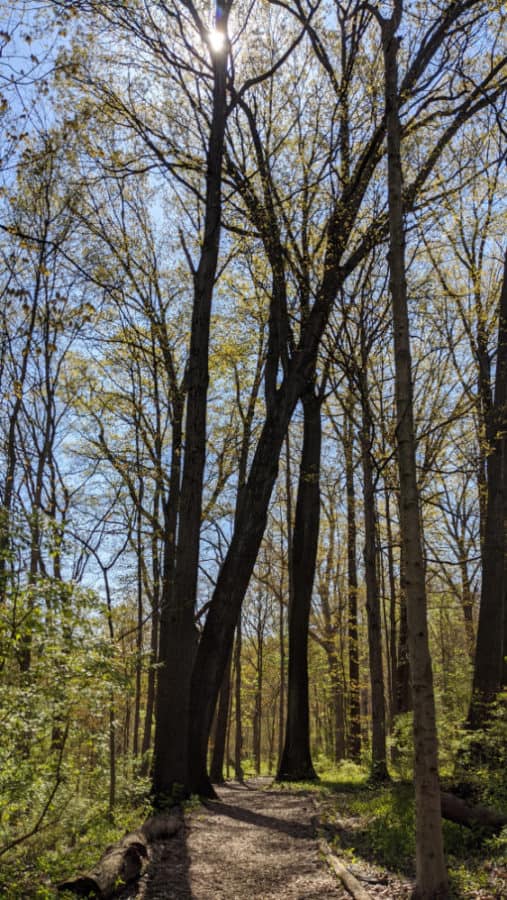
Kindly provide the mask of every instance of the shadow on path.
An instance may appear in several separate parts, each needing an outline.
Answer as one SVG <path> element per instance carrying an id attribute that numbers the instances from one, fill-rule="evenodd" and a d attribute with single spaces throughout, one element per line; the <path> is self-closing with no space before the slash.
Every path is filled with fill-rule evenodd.
<path id="1" fill-rule="evenodd" d="M 294 838 L 310 840 L 315 839 L 315 830 L 313 824 L 303 824 L 297 821 L 288 819 L 282 819 L 251 810 L 238 805 L 230 804 L 224 801 L 207 801 L 206 806 L 210 811 L 218 815 L 226 816 L 234 820 L 258 827 L 280 832 Z"/>

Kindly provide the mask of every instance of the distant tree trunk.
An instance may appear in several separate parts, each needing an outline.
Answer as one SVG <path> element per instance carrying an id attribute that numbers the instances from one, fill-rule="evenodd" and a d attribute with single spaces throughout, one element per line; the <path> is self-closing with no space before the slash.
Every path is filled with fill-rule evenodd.
<path id="1" fill-rule="evenodd" d="M 321 403 L 312 383 L 303 394 L 304 428 L 303 445 L 299 476 L 292 554 L 293 577 L 292 582 L 293 590 L 289 605 L 289 656 L 287 717 L 284 747 L 277 775 L 278 780 L 307 780 L 316 778 L 311 758 L 309 724 L 308 670 L 308 632 L 318 544 L 320 508 L 320 501 Z"/>
<path id="2" fill-rule="evenodd" d="M 279 608 L 279 636 L 280 658 L 280 688 L 278 718 L 278 761 L 280 761 L 283 752 L 284 732 L 285 704 L 285 638 L 284 615 L 284 607 L 282 595 L 280 593 Z"/>
<path id="3" fill-rule="evenodd" d="M 290 449 L 290 442 L 289 433 L 287 433 L 285 444 L 285 452 L 286 464 L 285 468 L 286 484 L 287 545 L 287 564 L 288 598 L 287 606 L 290 607 L 293 594 L 293 585 L 294 573 L 292 560 L 293 554 L 292 487 Z M 283 753 L 285 733 L 285 653 L 283 605 L 280 600 L 280 687 L 278 764 L 279 768 Z"/>
<path id="4" fill-rule="evenodd" d="M 236 631 L 236 641 L 234 654 L 235 664 L 235 736 L 234 759 L 234 768 L 236 781 L 243 782 L 243 771 L 241 762 L 243 741 L 242 730 L 241 678 L 241 662 L 242 640 L 242 635 L 241 614 L 238 620 Z"/>
<path id="5" fill-rule="evenodd" d="M 345 439 L 344 443 L 346 482 L 347 514 L 347 549 L 348 571 L 348 632 L 349 654 L 349 711 L 348 750 L 351 758 L 359 761 L 361 753 L 361 723 L 359 667 L 358 618 L 358 587 L 357 564 L 357 534 L 353 455 L 353 423 L 349 414 L 345 419 L 344 431 Z"/>
<path id="6" fill-rule="evenodd" d="M 338 629 L 338 624 L 333 620 L 330 602 L 330 581 L 334 576 L 336 565 L 333 540 L 331 538 L 328 549 L 325 576 L 321 580 L 319 589 L 324 626 L 324 637 L 318 641 L 326 653 L 331 693 L 332 721 L 332 755 L 336 763 L 344 759 L 346 750 L 345 743 L 345 711 L 343 681 L 343 668 L 337 651 L 336 636 Z"/>
<path id="7" fill-rule="evenodd" d="M 264 622 L 260 619 L 261 613 L 260 608 L 262 601 L 259 597 L 259 604 L 258 608 L 259 616 L 257 623 L 257 651 L 256 672 L 254 705 L 253 728 L 253 751 L 256 775 L 260 776 L 261 772 L 262 754 L 262 718 L 263 696 L 264 658 Z"/>
<path id="8" fill-rule="evenodd" d="M 344 694 L 341 673 L 341 669 L 339 656 L 336 647 L 335 639 L 326 642 L 326 650 L 331 690 L 332 718 L 332 753 L 334 760 L 338 763 L 344 759 L 345 755 L 345 723 Z"/>
<path id="9" fill-rule="evenodd" d="M 360 441 L 363 476 L 365 544 L 364 553 L 367 605 L 369 661 L 372 711 L 372 778 L 379 781 L 388 779 L 386 747 L 385 702 L 382 651 L 382 637 L 380 595 L 377 571 L 376 524 L 375 496 L 371 453 L 372 443 L 372 426 L 368 395 L 368 384 L 365 360 L 361 376 L 363 381 L 361 394 L 362 414 L 363 418 Z"/>
<path id="10" fill-rule="evenodd" d="M 155 695 L 156 680 L 155 675 L 156 671 L 155 664 L 157 660 L 158 648 L 158 637 L 159 603 L 157 593 L 154 593 L 154 601 L 152 613 L 150 644 L 150 662 L 148 670 L 148 678 L 145 715 L 141 752 L 143 758 L 142 773 L 146 775 L 148 771 L 148 765 L 146 755 L 150 749 L 151 745 L 151 741 Z"/>
<path id="11" fill-rule="evenodd" d="M 210 766 L 210 778 L 213 783 L 220 784 L 224 782 L 223 767 L 226 747 L 227 729 L 229 711 L 231 687 L 231 679 L 232 651 L 226 669 L 220 694 L 216 723 L 214 744 L 212 758 Z"/>
<path id="12" fill-rule="evenodd" d="M 412 378 L 405 259 L 405 238 L 403 216 L 403 183 L 401 153 L 401 127 L 399 113 L 397 52 L 399 45 L 398 31 L 403 9 L 401 0 L 394 0 L 394 15 L 388 20 L 375 10 L 381 24 L 385 71 L 385 92 L 388 162 L 388 187 L 390 244 L 389 263 L 394 335 L 397 426 L 396 430 L 401 502 L 401 536 L 405 554 L 405 586 L 407 601 L 408 639 L 414 712 L 414 773 L 416 804 L 416 896 L 424 900 L 448 896 L 448 883 L 443 849 L 440 790 L 438 775 L 438 749 L 431 659 L 428 641 L 426 588 L 420 525 L 420 507 L 416 471 Z"/>
<path id="13" fill-rule="evenodd" d="M 469 715 L 469 725 L 473 728 L 479 728 L 487 718 L 489 705 L 501 689 L 503 677 L 504 638 L 506 585 L 505 580 L 506 562 L 507 492 L 507 252 L 504 261 L 504 271 L 499 306 L 498 344 L 494 400 L 489 411 L 486 424 L 486 433 L 489 449 L 487 460 L 487 496 L 484 540 L 482 557 L 483 569 L 472 698 Z"/>
<path id="14" fill-rule="evenodd" d="M 384 493 L 385 499 L 385 508 L 387 539 L 388 569 L 389 591 L 389 632 L 390 636 L 389 645 L 389 663 L 391 688 L 390 709 L 390 721 L 393 722 L 396 711 L 396 696 L 397 648 L 396 607 L 396 585 L 394 565 L 393 540 L 392 524 L 390 507 L 389 490 L 386 484 Z"/>
<path id="15" fill-rule="evenodd" d="M 44 231 L 39 246 L 38 265 L 36 270 L 31 307 L 26 323 L 25 340 L 20 357 L 20 367 L 17 373 L 14 401 L 8 420 L 7 435 L 4 448 L 4 487 L 0 500 L 0 606 L 5 602 L 7 592 L 9 561 L 11 538 L 11 519 L 15 490 L 15 480 L 17 460 L 17 447 L 16 434 L 23 403 L 24 389 L 39 309 L 43 278 L 42 274 L 47 260 L 47 246 L 48 230 L 51 217 L 48 211 L 45 221 Z"/>
<path id="16" fill-rule="evenodd" d="M 472 661 L 474 660 L 475 640 L 475 633 L 473 617 L 473 600 L 472 591 L 463 541 L 460 551 L 461 596 L 461 598 L 468 653 Z"/>
<path id="17" fill-rule="evenodd" d="M 141 717 L 142 667 L 143 629 L 143 592 L 142 559 L 143 550 L 142 543 L 142 518 L 141 507 L 144 491 L 144 480 L 140 479 L 138 495 L 139 503 L 137 511 L 136 532 L 137 578 L 137 614 L 136 647 L 135 690 L 134 713 L 133 742 L 133 756 L 137 757 L 139 753 L 139 741 Z M 138 430 L 136 430 L 136 447 L 137 463 L 139 467 Z"/>
<path id="18" fill-rule="evenodd" d="M 401 581 L 397 660 L 395 684 L 396 715 L 408 712 L 412 709 L 412 702 L 410 684 L 410 674 L 408 640 L 407 607 L 407 600 L 405 586 L 405 568 L 404 551 L 402 546 L 400 561 L 400 577 Z"/>

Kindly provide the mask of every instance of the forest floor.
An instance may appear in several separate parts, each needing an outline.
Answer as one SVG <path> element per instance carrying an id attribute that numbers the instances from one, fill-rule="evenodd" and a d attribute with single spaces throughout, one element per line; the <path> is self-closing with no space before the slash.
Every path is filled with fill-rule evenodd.
<path id="1" fill-rule="evenodd" d="M 219 799 L 185 812 L 185 825 L 176 837 L 154 844 L 148 865 L 135 890 L 126 890 L 122 895 L 123 900 L 254 900 L 346 900 L 350 895 L 324 858 L 319 839 L 330 836 L 330 825 L 326 825 L 326 811 L 319 809 L 316 792 L 301 790 L 271 789 L 271 779 L 254 779 L 243 784 L 231 782 L 217 789 Z M 342 860 L 371 898 L 406 898 L 413 885 L 410 879 L 382 870 L 365 860 L 352 859 L 346 852 Z M 347 829 L 347 818 L 341 818 L 340 829 Z M 356 825 L 351 818 L 351 829 Z"/>

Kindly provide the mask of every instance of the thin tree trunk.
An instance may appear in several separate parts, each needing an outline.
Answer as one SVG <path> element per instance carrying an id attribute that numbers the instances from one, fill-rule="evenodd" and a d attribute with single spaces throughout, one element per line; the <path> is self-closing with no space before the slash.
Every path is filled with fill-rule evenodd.
<path id="1" fill-rule="evenodd" d="M 141 717 L 142 666 L 143 626 L 143 604 L 142 581 L 142 530 L 141 507 L 143 493 L 142 480 L 139 492 L 139 506 L 137 512 L 136 545 L 137 559 L 137 614 L 135 692 L 134 715 L 133 742 L 133 754 L 136 758 L 139 753 L 139 740 Z"/>
<path id="2" fill-rule="evenodd" d="M 227 730 L 230 700 L 231 686 L 231 678 L 232 652 L 231 654 L 226 669 L 220 695 L 216 721 L 215 736 L 212 758 L 210 768 L 210 779 L 213 783 L 220 784 L 224 783 L 224 777 L 223 770 L 226 747 Z"/>
<path id="3" fill-rule="evenodd" d="M 448 882 L 443 849 L 440 790 L 438 775 L 438 749 L 431 658 L 429 651 L 425 575 L 420 528 L 420 507 L 416 471 L 412 378 L 405 259 L 405 238 L 403 216 L 403 185 L 401 154 L 401 130 L 398 102 L 398 70 L 397 55 L 399 44 L 397 33 L 402 14 L 402 0 L 394 0 L 394 16 L 388 20 L 375 11 L 381 23 L 385 70 L 385 94 L 387 129 L 389 221 L 390 243 L 389 262 L 394 334 L 397 425 L 396 429 L 401 503 L 401 532 L 405 555 L 405 586 L 407 601 L 408 641 L 414 712 L 414 771 L 416 806 L 416 895 L 423 900 L 448 896 Z"/>
<path id="4" fill-rule="evenodd" d="M 358 587 L 357 564 L 357 534 L 353 455 L 353 424 L 350 415 L 346 414 L 344 431 L 345 439 L 344 443 L 347 509 L 347 549 L 348 571 L 348 632 L 349 654 L 349 710 L 348 751 L 352 759 L 359 760 L 361 753 L 361 722 L 359 672 L 358 613 Z"/>
<path id="5" fill-rule="evenodd" d="M 368 636 L 370 678 L 372 705 L 372 778 L 379 781 L 388 779 L 386 745 L 384 680 L 383 675 L 381 616 L 380 603 L 380 594 L 377 572 L 376 519 L 373 471 L 371 455 L 372 431 L 371 415 L 369 409 L 367 373 L 363 370 L 362 410 L 363 420 L 361 434 L 361 451 L 363 475 L 365 543 L 364 548 L 365 574 L 367 602 Z"/>
<path id="6" fill-rule="evenodd" d="M 235 736 L 234 763 L 235 779 L 241 783 L 243 780 L 243 771 L 241 763 L 242 755 L 243 738 L 242 733 L 242 714 L 241 691 L 241 662 L 242 640 L 242 635 L 241 614 L 238 620 L 236 631 L 235 660 Z"/>
<path id="7" fill-rule="evenodd" d="M 392 725 L 396 711 L 396 682 L 397 660 L 397 639 L 396 616 L 396 585 L 394 565 L 393 540 L 393 536 L 389 494 L 389 489 L 386 484 L 384 491 L 387 539 L 389 594 L 389 632 L 390 636 L 389 645 L 389 663 L 391 690 L 390 707 L 390 720 Z"/>
<path id="8" fill-rule="evenodd" d="M 472 662 L 474 661 L 475 641 L 475 631 L 473 617 L 473 601 L 472 592 L 466 557 L 464 554 L 464 546 L 460 548 L 460 567 L 462 592 L 461 597 L 466 640 L 468 653 Z"/>
<path id="9" fill-rule="evenodd" d="M 405 585 L 405 552 L 402 545 L 400 557 L 400 605 L 398 638 L 397 661 L 395 684 L 396 715 L 408 712 L 412 709 L 412 701 L 410 683 L 410 672 L 408 642 L 407 599 Z"/>
<path id="10" fill-rule="evenodd" d="M 154 604 L 152 612 L 150 647 L 150 662 L 148 670 L 148 677 L 146 703 L 144 726 L 141 751 L 143 759 L 142 774 L 147 775 L 148 769 L 147 754 L 151 746 L 152 729 L 155 698 L 156 681 L 155 674 L 156 673 L 155 664 L 157 660 L 158 648 L 158 629 L 159 614 L 157 593 L 154 593 Z"/>
<path id="11" fill-rule="evenodd" d="M 257 659 L 253 725 L 253 751 L 256 775 L 260 776 L 261 772 L 262 736 L 262 716 L 263 694 L 264 642 L 264 629 L 263 624 L 259 618 L 258 622 L 257 633 Z M 259 597 L 258 606 L 259 617 L 262 616 L 261 607 L 262 600 Z"/>
<path id="12" fill-rule="evenodd" d="M 278 717 L 278 761 L 280 761 L 283 752 L 284 732 L 285 702 L 285 639 L 284 616 L 284 607 L 282 595 L 280 593 L 279 606 L 279 637 L 280 659 L 280 687 Z"/>

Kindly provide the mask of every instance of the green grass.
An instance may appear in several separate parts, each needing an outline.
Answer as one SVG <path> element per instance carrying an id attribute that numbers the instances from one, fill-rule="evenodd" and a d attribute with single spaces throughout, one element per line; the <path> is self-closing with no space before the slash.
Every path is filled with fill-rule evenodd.
<path id="1" fill-rule="evenodd" d="M 320 782 L 303 784 L 296 787 L 316 790 L 320 793 L 322 804 L 322 822 L 327 834 L 337 853 L 357 862 L 362 860 L 393 873 L 408 877 L 414 877 L 415 841 L 415 816 L 413 786 L 404 782 L 393 781 L 381 786 L 370 783 L 368 770 L 347 762 L 337 767 L 326 766 L 319 771 Z M 473 898 L 482 889 L 482 896 L 499 897 L 504 894 L 507 860 L 507 829 L 493 838 L 484 832 L 471 830 L 444 820 L 444 842 L 453 898 Z"/>

